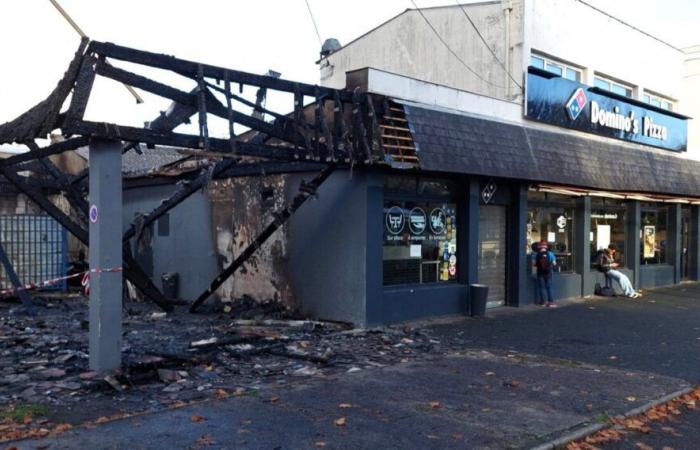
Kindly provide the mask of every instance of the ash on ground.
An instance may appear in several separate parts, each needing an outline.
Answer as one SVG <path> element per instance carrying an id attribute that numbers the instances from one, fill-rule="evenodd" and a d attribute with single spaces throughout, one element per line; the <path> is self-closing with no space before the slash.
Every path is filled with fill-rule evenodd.
<path id="1" fill-rule="evenodd" d="M 24 404 L 47 405 L 49 414 L 42 424 L 65 422 L 76 424 L 102 417 L 134 412 L 153 411 L 202 399 L 232 395 L 258 395 L 271 386 L 283 387 L 305 382 L 312 378 L 327 377 L 423 359 L 445 353 L 439 342 L 423 331 L 406 327 L 388 327 L 373 329 L 353 329 L 348 324 L 289 318 L 294 314 L 275 302 L 257 302 L 248 298 L 203 314 L 188 314 L 186 306 L 178 306 L 175 311 L 166 314 L 149 304 L 126 301 L 123 316 L 122 369 L 115 374 L 105 375 L 90 371 L 88 361 L 88 300 L 79 296 L 37 300 L 38 316 L 24 316 L 20 305 L 0 302 L 0 403 L 7 411 Z"/>

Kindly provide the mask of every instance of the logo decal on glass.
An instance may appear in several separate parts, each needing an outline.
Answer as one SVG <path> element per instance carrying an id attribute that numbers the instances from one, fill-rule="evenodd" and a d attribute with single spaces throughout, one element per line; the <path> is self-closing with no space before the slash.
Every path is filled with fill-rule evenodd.
<path id="1" fill-rule="evenodd" d="M 488 204 L 492 199 L 495 194 L 497 187 L 491 180 L 484 188 L 481 193 L 484 204 Z"/>
<path id="2" fill-rule="evenodd" d="M 569 116 L 572 121 L 576 120 L 585 106 L 587 102 L 587 98 L 583 89 L 578 87 L 566 104 L 566 109 Z"/>
<path id="3" fill-rule="evenodd" d="M 405 220 L 403 212 L 401 208 L 397 206 L 393 206 L 387 211 L 386 216 L 386 226 L 389 233 L 396 235 L 402 232 L 404 228 L 405 224 Z"/>
<path id="4" fill-rule="evenodd" d="M 427 225 L 427 219 L 425 211 L 419 207 L 415 207 L 410 211 L 409 216 L 409 228 L 413 234 L 418 235 L 423 233 Z"/>
<path id="5" fill-rule="evenodd" d="M 446 229 L 446 215 L 445 211 L 441 208 L 436 208 L 431 211 L 430 216 L 430 227 L 433 233 L 437 235 L 441 235 L 445 233 Z"/>

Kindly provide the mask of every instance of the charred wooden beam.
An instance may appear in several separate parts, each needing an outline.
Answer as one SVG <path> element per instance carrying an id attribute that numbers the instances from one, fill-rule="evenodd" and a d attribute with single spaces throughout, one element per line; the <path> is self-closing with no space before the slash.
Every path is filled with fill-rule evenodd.
<path id="1" fill-rule="evenodd" d="M 52 155 L 62 153 L 66 151 L 74 150 L 80 147 L 88 145 L 89 141 L 88 137 L 80 136 L 56 143 L 43 148 L 38 148 L 25 153 L 17 154 L 5 159 L 0 160 L 0 167 L 6 167 L 18 164 L 22 162 L 38 159 Z"/>
<path id="2" fill-rule="evenodd" d="M 173 305 L 161 292 L 153 283 L 149 276 L 143 270 L 135 259 L 133 258 L 129 242 L 124 242 L 123 246 L 124 276 L 130 281 L 147 297 L 150 299 L 163 310 L 168 312 L 173 310 Z"/>
<path id="3" fill-rule="evenodd" d="M 211 284 L 195 301 L 190 308 L 190 312 L 196 312 L 200 305 L 216 291 L 229 277 L 233 275 L 238 268 L 276 231 L 277 231 L 306 200 L 315 194 L 318 188 L 332 173 L 336 167 L 335 165 L 328 165 L 313 179 L 308 183 L 302 183 L 299 189 L 299 193 L 295 196 L 290 205 L 286 208 L 273 214 L 273 220 L 239 255 L 226 269 L 213 280 Z"/>
<path id="4" fill-rule="evenodd" d="M 196 78 L 199 63 L 193 62 L 167 55 L 138 50 L 110 43 L 92 41 L 88 50 L 113 59 L 125 61 L 156 68 L 170 70 L 192 79 Z M 291 81 L 285 79 L 239 71 L 203 64 L 203 72 L 205 77 L 221 80 L 225 78 L 225 71 L 230 71 L 229 78 L 230 82 L 256 86 L 293 93 L 297 85 L 301 94 L 310 96 L 314 95 L 315 86 Z M 342 101 L 352 101 L 352 93 L 345 91 L 339 91 Z M 337 90 L 330 88 L 320 87 L 321 92 L 331 97 Z"/>
<path id="5" fill-rule="evenodd" d="M 209 151 L 209 135 L 207 119 L 207 94 L 208 92 L 205 83 L 202 64 L 198 65 L 197 81 L 198 85 L 197 96 L 197 102 L 199 121 L 199 127 L 200 143 L 199 147 Z M 232 113 L 228 110 L 228 118 Z"/>
<path id="6" fill-rule="evenodd" d="M 9 258 L 6 253 L 1 241 L 0 243 L 0 262 L 4 268 L 7 275 L 11 283 L 16 290 L 17 296 L 25 307 L 27 314 L 34 316 L 36 313 L 30 295 L 23 289 L 23 285 L 16 272 Z"/>
<path id="7" fill-rule="evenodd" d="M 199 110 L 197 94 L 185 92 L 142 76 L 114 67 L 99 61 L 96 68 L 98 74 L 177 102 L 185 106 L 193 108 L 195 112 Z M 227 120 L 230 118 L 234 121 L 243 125 L 289 142 L 293 141 L 293 132 L 282 127 L 270 125 L 266 122 L 236 111 L 229 112 L 210 92 L 207 96 L 207 112 Z M 196 145 L 190 148 L 201 148 Z"/>
<path id="8" fill-rule="evenodd" d="M 357 152 L 355 157 L 360 158 L 363 156 L 366 163 L 372 163 L 372 153 L 367 138 L 367 134 L 362 115 L 362 105 L 361 100 L 362 96 L 358 90 L 353 91 L 353 104 L 352 108 L 354 132 L 353 135 L 357 146 L 356 147 Z"/>
<path id="9" fill-rule="evenodd" d="M 199 137 L 185 134 L 158 131 L 120 125 L 86 121 L 75 121 L 64 125 L 68 133 L 111 139 L 118 139 L 149 144 L 191 148 L 198 148 Z M 243 142 L 237 142 L 237 153 L 242 156 L 251 156 L 284 160 L 292 160 L 293 156 L 290 148 Z M 215 151 L 230 152 L 230 142 L 226 139 L 210 138 L 210 148 Z"/>
<path id="10" fill-rule="evenodd" d="M 88 104 L 95 77 L 95 68 L 96 58 L 87 54 L 83 59 L 75 84 L 68 111 L 67 116 L 74 120 L 83 118 Z"/>

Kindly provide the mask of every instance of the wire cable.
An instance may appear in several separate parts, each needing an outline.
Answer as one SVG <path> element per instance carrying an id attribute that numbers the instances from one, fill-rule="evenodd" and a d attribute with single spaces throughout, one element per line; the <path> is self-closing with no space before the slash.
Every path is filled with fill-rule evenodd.
<path id="1" fill-rule="evenodd" d="M 487 79 L 483 77 L 477 72 L 473 69 L 453 50 L 436 29 L 425 15 L 421 9 L 416 3 L 415 0 L 410 0 L 413 5 L 430 28 L 439 40 L 454 57 L 470 72 L 485 83 L 500 89 L 506 89 L 506 87 L 499 84 L 494 83 Z"/>
<path id="2" fill-rule="evenodd" d="M 515 79 L 505 66 L 504 62 L 500 60 L 493 49 L 489 45 L 474 22 L 473 21 L 464 7 L 459 1 L 461 0 L 455 0 L 455 2 L 460 9 L 479 37 L 494 58 L 499 64 L 508 76 L 518 88 L 522 89 L 522 85 Z M 506 49 L 507 54 L 508 49 Z"/>
<path id="3" fill-rule="evenodd" d="M 306 5 L 312 22 L 317 36 L 320 44 L 322 45 L 323 44 L 321 36 L 315 19 L 313 14 L 308 0 L 305 0 Z"/>

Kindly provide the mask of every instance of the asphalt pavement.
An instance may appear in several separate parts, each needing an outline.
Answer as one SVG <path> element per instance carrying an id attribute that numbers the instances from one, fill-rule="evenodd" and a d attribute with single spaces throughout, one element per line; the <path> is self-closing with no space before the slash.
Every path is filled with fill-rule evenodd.
<path id="1" fill-rule="evenodd" d="M 624 298 L 588 299 L 554 309 L 536 308 L 490 311 L 486 318 L 439 321 L 427 325 L 434 337 L 460 351 L 425 362 L 399 364 L 326 378 L 311 377 L 301 385 L 262 390 L 258 395 L 230 398 L 108 423 L 94 428 L 76 428 L 58 437 L 13 443 L 19 449 L 29 448 L 154 449 L 186 448 L 285 449 L 308 448 L 528 448 L 624 412 L 700 381 L 700 284 L 687 284 L 650 291 L 638 301 Z M 672 448 L 696 448 L 694 431 L 700 424 L 699 414 L 687 414 L 671 426 L 681 438 Z M 634 448 L 634 435 L 614 448 Z M 669 434 L 659 428 L 658 439 Z"/>

